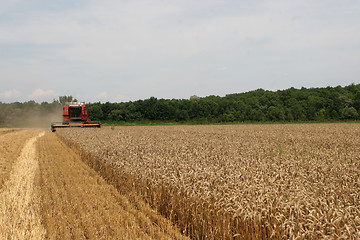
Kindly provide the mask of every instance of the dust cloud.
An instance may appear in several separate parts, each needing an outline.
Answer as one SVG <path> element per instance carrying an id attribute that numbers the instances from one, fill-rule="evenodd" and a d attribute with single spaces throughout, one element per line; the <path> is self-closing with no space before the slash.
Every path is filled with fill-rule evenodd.
<path id="1" fill-rule="evenodd" d="M 56 109 L 45 113 L 40 111 L 26 112 L 22 114 L 24 115 L 20 118 L 10 119 L 11 120 L 6 123 L 10 126 L 18 128 L 41 128 L 43 129 L 50 128 L 52 122 L 62 122 L 62 109 Z"/>

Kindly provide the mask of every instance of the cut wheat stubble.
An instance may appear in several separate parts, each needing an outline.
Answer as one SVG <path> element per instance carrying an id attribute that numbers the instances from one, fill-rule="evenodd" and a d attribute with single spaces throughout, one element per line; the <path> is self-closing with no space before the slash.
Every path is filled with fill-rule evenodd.
<path id="1" fill-rule="evenodd" d="M 41 132 L 36 136 L 29 139 L 22 149 L 20 155 L 14 164 L 9 178 L 5 183 L 0 192 L 0 200 L 2 204 L 0 206 L 0 239 L 44 239 L 45 230 L 41 223 L 40 208 L 40 188 L 35 183 L 35 175 L 38 174 L 39 166 L 36 156 L 36 152 L 35 143 L 37 139 L 43 136 L 45 132 Z"/>

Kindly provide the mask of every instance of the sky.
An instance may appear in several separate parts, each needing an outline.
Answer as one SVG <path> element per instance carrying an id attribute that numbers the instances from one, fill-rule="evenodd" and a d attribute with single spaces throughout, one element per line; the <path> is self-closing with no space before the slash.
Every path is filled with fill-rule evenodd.
<path id="1" fill-rule="evenodd" d="M 270 0 L 101 0 L 0 0 L 0 102 L 7 102 L 35 100 L 39 102 L 52 100 L 64 95 L 72 95 L 80 101 L 91 102 L 122 102 L 148 98 L 187 99 L 193 95 L 204 97 L 210 95 L 223 96 L 227 94 L 245 92 L 261 88 L 274 91 L 288 88 L 342 86 L 360 83 L 360 0 Z"/>

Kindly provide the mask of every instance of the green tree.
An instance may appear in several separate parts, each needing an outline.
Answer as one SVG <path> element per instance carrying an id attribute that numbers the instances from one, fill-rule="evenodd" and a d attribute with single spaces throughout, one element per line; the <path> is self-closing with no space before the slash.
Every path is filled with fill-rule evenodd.
<path id="1" fill-rule="evenodd" d="M 87 106 L 87 110 L 89 118 L 89 119 L 97 121 L 102 120 L 104 116 L 103 113 L 101 106 L 98 104 L 95 104 Z"/>
<path id="2" fill-rule="evenodd" d="M 222 122 L 232 122 L 236 120 L 235 116 L 231 113 L 225 113 L 219 117 L 219 121 Z"/>
<path id="3" fill-rule="evenodd" d="M 319 110 L 315 115 L 315 120 L 319 121 L 323 121 L 327 118 L 325 118 L 326 110 L 323 108 Z"/>
<path id="4" fill-rule="evenodd" d="M 270 121 L 284 121 L 285 119 L 285 115 L 284 111 L 280 106 L 276 107 L 274 106 L 270 106 L 267 112 L 267 116 Z"/>
<path id="5" fill-rule="evenodd" d="M 357 111 L 354 107 L 350 107 L 346 106 L 342 111 L 342 115 L 344 119 L 354 119 L 354 120 L 358 118 L 359 115 Z"/>
<path id="6" fill-rule="evenodd" d="M 126 114 L 124 110 L 122 109 L 116 109 L 112 110 L 109 114 L 108 119 L 112 121 L 125 121 L 126 119 Z"/>
<path id="7" fill-rule="evenodd" d="M 194 95 L 190 96 L 190 101 L 196 101 L 200 100 L 200 96 L 199 98 L 197 95 Z"/>
<path id="8" fill-rule="evenodd" d="M 65 96 L 59 96 L 59 100 L 58 100 L 60 104 L 64 105 L 66 101 L 67 102 L 78 102 L 78 100 L 74 98 L 70 94 L 70 96 L 63 95 Z"/>
<path id="9" fill-rule="evenodd" d="M 258 121 L 263 121 L 265 120 L 265 116 L 263 112 L 261 110 L 257 109 L 252 109 L 251 108 L 250 113 L 247 119 L 245 120 Z"/>

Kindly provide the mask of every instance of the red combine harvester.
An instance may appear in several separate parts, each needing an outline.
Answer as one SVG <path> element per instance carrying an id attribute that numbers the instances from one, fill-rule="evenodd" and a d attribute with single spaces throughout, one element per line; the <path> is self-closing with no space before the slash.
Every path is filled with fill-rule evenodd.
<path id="1" fill-rule="evenodd" d="M 66 102 L 63 109 L 63 122 L 53 122 L 51 125 L 51 131 L 54 132 L 56 131 L 56 128 L 78 127 L 95 127 L 100 128 L 102 123 L 98 122 L 93 122 L 91 123 L 87 118 L 87 111 L 84 103 L 82 102 Z"/>

